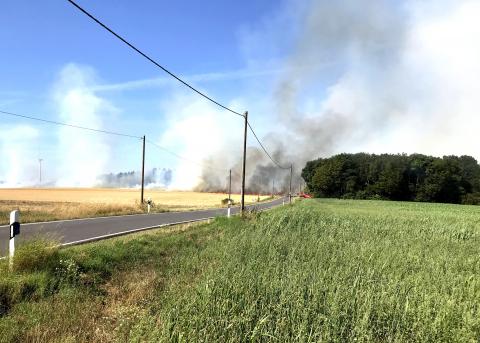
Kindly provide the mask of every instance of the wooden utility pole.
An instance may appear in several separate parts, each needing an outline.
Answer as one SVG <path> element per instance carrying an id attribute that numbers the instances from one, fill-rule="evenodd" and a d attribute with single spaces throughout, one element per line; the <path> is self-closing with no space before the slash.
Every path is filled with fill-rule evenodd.
<path id="1" fill-rule="evenodd" d="M 291 164 L 290 171 L 290 177 L 289 194 L 289 202 L 291 205 L 292 201 L 292 182 L 293 168 L 293 164 Z"/>
<path id="2" fill-rule="evenodd" d="M 141 184 L 141 204 L 145 203 L 144 202 L 144 181 L 145 163 L 145 134 L 142 139 L 143 141 L 143 146 L 142 163 L 142 167 Z"/>
<path id="3" fill-rule="evenodd" d="M 245 184 L 246 164 L 246 156 L 247 138 L 248 118 L 248 111 L 246 111 L 244 115 L 244 120 L 245 118 L 244 125 L 244 132 L 243 153 L 243 159 L 242 174 L 241 205 L 241 213 L 243 214 L 245 207 Z"/>
<path id="4" fill-rule="evenodd" d="M 275 181 L 273 178 L 272 183 L 272 198 L 274 196 L 275 192 Z"/>
<path id="5" fill-rule="evenodd" d="M 229 193 L 228 197 L 229 205 L 230 207 L 231 201 L 231 179 L 232 181 L 231 176 L 232 176 L 231 169 L 229 171 L 229 188 L 228 195 Z"/>
<path id="6" fill-rule="evenodd" d="M 229 171 L 229 179 L 228 200 L 227 217 L 230 218 L 231 214 L 231 203 L 232 205 L 231 196 L 231 168 Z"/>

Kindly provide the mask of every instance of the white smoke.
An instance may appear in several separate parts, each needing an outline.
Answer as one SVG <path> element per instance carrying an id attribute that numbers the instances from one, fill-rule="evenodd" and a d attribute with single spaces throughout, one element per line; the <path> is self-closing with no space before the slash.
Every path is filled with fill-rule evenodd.
<path id="1" fill-rule="evenodd" d="M 290 45 L 290 53 L 283 58 L 283 71 L 265 94 L 273 94 L 269 113 L 277 131 L 264 137 L 265 144 L 281 164 L 294 163 L 297 176 L 307 160 L 342 152 L 411 153 L 416 152 L 440 156 L 446 154 L 469 154 L 479 159 L 480 155 L 475 144 L 480 118 L 477 114 L 479 108 L 480 46 L 478 39 L 480 32 L 480 2 L 471 0 L 439 1 L 409 1 L 401 4 L 385 0 L 362 2 L 351 0 L 336 2 L 325 0 L 288 1 L 282 11 L 252 34 L 251 44 L 256 48 L 248 48 L 248 37 L 244 39 L 245 50 L 251 54 L 246 60 L 260 67 L 266 51 L 259 42 L 268 42 L 266 50 L 275 45 L 286 46 L 285 37 L 295 37 Z M 171 126 L 167 138 L 180 137 L 190 149 L 185 149 L 186 154 L 205 159 L 205 151 L 211 152 L 210 160 L 220 160 L 225 166 L 238 168 L 238 160 L 224 160 L 229 154 L 230 142 L 215 150 L 210 144 L 196 146 L 203 138 L 210 142 L 213 136 L 221 143 L 223 137 L 215 128 L 207 139 L 201 130 L 194 130 L 204 122 L 196 117 L 198 111 L 192 110 Z M 254 149 L 248 155 L 247 182 L 253 191 L 268 191 L 272 177 L 286 181 L 266 156 Z M 190 187 L 196 183 L 207 183 L 206 190 L 222 187 L 223 174 L 204 169 L 199 180 L 199 169 L 185 171 L 197 177 L 184 186 Z M 249 102 L 248 106 L 255 115 L 255 104 Z M 240 125 L 232 129 L 235 134 L 241 132 Z M 257 127 L 257 131 L 269 132 L 265 127 Z M 238 146 L 241 137 L 233 143 Z"/>
<path id="2" fill-rule="evenodd" d="M 344 151 L 428 153 L 436 155 L 451 154 L 470 154 L 479 159 L 479 154 L 471 143 L 476 137 L 475 129 L 480 122 L 477 112 L 480 104 L 478 98 L 480 69 L 477 62 L 480 56 L 480 44 L 478 40 L 480 7 L 479 1 L 409 1 L 403 8 L 388 1 L 376 0 L 367 2 L 345 1 L 340 2 L 314 1 L 306 16 L 304 30 L 297 43 L 297 49 L 287 62 L 292 64 L 316 60 L 318 64 L 328 59 L 337 59 L 342 70 L 329 87 L 326 98 L 309 101 L 318 104 L 305 111 L 302 105 L 307 100 L 301 95 L 323 78 L 321 74 L 329 71 L 287 74 L 278 87 L 279 93 L 276 99 L 279 108 L 286 108 L 281 117 L 299 138 L 303 134 L 304 139 L 299 145 L 299 164 L 317 155 L 323 156 Z"/>
<path id="3" fill-rule="evenodd" d="M 249 82 L 249 87 L 263 91 L 255 98 L 243 87 L 244 98 L 228 105 L 236 109 L 249 109 L 257 130 L 276 160 L 283 164 L 294 163 L 297 175 L 307 160 L 342 152 L 409 153 L 472 155 L 480 160 L 480 152 L 476 149 L 477 129 L 480 125 L 479 107 L 480 47 L 480 3 L 475 0 L 412 0 L 401 2 L 386 0 L 357 1 L 301 0 L 287 0 L 282 9 L 245 35 L 242 44 L 246 62 L 259 70 L 272 70 L 272 65 L 278 73 L 272 82 L 261 87 L 255 82 Z M 155 142 L 189 158 L 178 164 L 169 187 L 177 189 L 190 189 L 200 186 L 205 190 L 224 187 L 229 167 L 239 172 L 243 126 L 241 118 L 236 118 L 193 94 L 182 93 L 172 96 L 162 104 L 165 131 Z M 111 104 L 94 93 L 95 81 L 92 71 L 75 65 L 64 68 L 56 88 L 55 97 L 61 120 L 99 128 L 105 127 L 105 117 L 116 111 Z M 58 185 L 94 185 L 98 175 L 106 172 L 110 154 L 106 137 L 61 128 L 59 135 L 59 148 L 61 160 Z M 249 149 L 247 168 L 247 183 L 263 190 L 270 189 L 271 175 L 276 175 L 278 183 L 286 179 L 257 148 Z M 269 112 L 269 127 L 262 126 L 259 116 Z M 249 146 L 254 140 L 249 133 Z"/>
<path id="4" fill-rule="evenodd" d="M 110 149 L 106 136 L 67 127 L 60 127 L 58 131 L 58 153 L 60 157 L 60 163 L 55 167 L 58 175 L 56 185 L 62 187 L 90 187 L 96 185 L 98 176 L 108 170 L 110 158 Z M 90 69 L 73 64 L 70 64 L 63 68 L 55 85 L 54 97 L 59 115 L 59 121 L 98 129 L 105 129 L 104 122 L 115 110 L 110 103 L 94 94 L 90 88 L 94 82 L 94 72 Z"/>
<path id="5" fill-rule="evenodd" d="M 238 151 L 240 146 L 235 144 L 241 136 L 242 118 L 233 118 L 204 100 L 190 94 L 186 96 L 182 93 L 163 103 L 162 110 L 165 116 L 166 126 L 164 133 L 159 137 L 158 144 L 177 153 L 187 159 L 179 159 L 169 188 L 179 190 L 190 190 L 201 184 L 203 172 L 219 176 L 223 183 L 228 173 L 229 167 L 238 161 L 239 157 Z"/>
<path id="6" fill-rule="evenodd" d="M 412 27 L 407 33 L 407 46 L 401 60 L 398 73 L 402 86 L 399 93 L 406 97 L 404 116 L 395 121 L 390 137 L 386 137 L 383 142 L 374 142 L 372 148 L 378 151 L 381 144 L 389 150 L 403 148 L 402 151 L 409 152 L 419 151 L 439 156 L 449 154 L 469 154 L 479 159 L 480 155 L 474 144 L 477 136 L 477 128 L 480 124 L 480 117 L 477 113 L 480 106 L 478 77 L 480 77 L 480 67 L 478 63 L 480 56 L 480 43 L 478 39 L 480 32 L 480 3 L 476 1 L 457 1 L 445 1 L 440 9 L 437 2 L 411 3 L 409 8 L 412 16 Z"/>
<path id="7" fill-rule="evenodd" d="M 17 187 L 27 185 L 34 185 L 39 183 L 39 167 L 38 156 L 32 151 L 32 147 L 38 145 L 39 132 L 34 128 L 26 125 L 8 126 L 4 126 L 0 127 L 0 153 L 1 159 L 0 172 L 2 176 L 0 179 L 0 187 L 4 188 Z"/>

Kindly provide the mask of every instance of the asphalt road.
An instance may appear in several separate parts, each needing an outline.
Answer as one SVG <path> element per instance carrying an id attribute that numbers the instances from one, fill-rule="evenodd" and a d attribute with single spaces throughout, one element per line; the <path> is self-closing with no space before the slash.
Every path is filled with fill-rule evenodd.
<path id="1" fill-rule="evenodd" d="M 54 239 L 65 245 L 69 245 L 78 244 L 90 241 L 98 240 L 120 235 L 143 230 L 169 225 L 212 218 L 219 216 L 226 216 L 227 212 L 227 208 L 217 209 L 182 212 L 169 212 L 154 214 L 145 214 L 69 220 L 35 223 L 21 224 L 21 234 L 16 237 L 16 246 L 23 241 L 36 237 L 46 237 Z M 0 226 L 0 256 L 8 255 L 9 225 Z M 249 206 L 262 210 L 277 206 L 282 204 L 284 197 L 276 200 L 257 204 Z M 231 214 L 239 213 L 239 207 L 234 207 Z"/>

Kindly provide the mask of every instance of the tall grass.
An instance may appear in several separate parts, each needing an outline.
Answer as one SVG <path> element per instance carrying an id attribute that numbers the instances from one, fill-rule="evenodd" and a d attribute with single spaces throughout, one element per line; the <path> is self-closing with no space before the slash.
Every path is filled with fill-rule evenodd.
<path id="1" fill-rule="evenodd" d="M 184 289 L 172 288 L 164 300 L 168 305 L 161 311 L 162 325 L 160 330 L 146 326 L 143 331 L 143 338 L 182 342 L 203 341 L 207 342 L 270 341 L 316 342 L 320 341 L 457 342 L 476 342 L 480 340 L 480 214 L 478 208 L 462 206 L 374 202 L 368 201 L 308 201 L 290 208 L 260 215 L 257 219 L 233 228 L 225 221 L 226 230 L 223 239 L 203 253 L 202 258 L 208 257 L 217 260 L 203 274 L 195 286 Z"/>
<path id="2" fill-rule="evenodd" d="M 264 341 L 297 342 L 479 342 L 480 335 L 480 208 L 471 206 L 371 201 L 310 200 L 267 212 L 253 213 L 245 220 L 220 218 L 195 230 L 165 235 L 148 234 L 62 250 L 49 257 L 56 263 L 45 269 L 28 266 L 7 277 L 0 276 L 0 298 L 5 283 L 25 285 L 0 318 L 0 341 L 49 341 L 54 340 L 111 341 L 220 342 Z"/>
<path id="3" fill-rule="evenodd" d="M 200 248 L 211 235 L 212 228 L 204 224 L 191 224 L 153 231 L 91 244 L 63 249 L 52 248 L 51 242 L 41 241 L 30 241 L 16 250 L 13 271 L 9 271 L 7 260 L 0 260 L 0 342 L 103 341 L 111 341 L 129 331 L 130 323 L 143 312 L 140 305 L 150 304 L 148 300 L 154 290 L 160 289 L 164 276 L 175 256 Z"/>

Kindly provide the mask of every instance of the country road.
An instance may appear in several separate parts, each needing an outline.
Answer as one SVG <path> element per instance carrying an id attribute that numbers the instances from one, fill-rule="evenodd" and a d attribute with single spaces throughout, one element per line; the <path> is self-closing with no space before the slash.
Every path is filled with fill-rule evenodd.
<path id="1" fill-rule="evenodd" d="M 214 209 L 197 211 L 175 212 L 169 212 L 154 214 L 144 214 L 120 216 L 55 221 L 49 222 L 21 224 L 21 234 L 16 237 L 16 244 L 29 239 L 40 236 L 53 238 L 58 241 L 63 245 L 79 244 L 85 242 L 97 240 L 119 235 L 177 223 L 196 221 L 207 219 L 219 216 L 226 216 L 227 212 L 226 208 Z M 0 227 L 0 256 L 5 256 L 8 252 L 9 228 L 8 224 Z M 282 204 L 284 198 L 280 198 L 269 202 L 260 203 L 248 206 L 249 208 L 254 207 L 260 210 L 271 208 Z M 239 207 L 234 207 L 231 214 L 235 214 L 239 212 Z"/>

